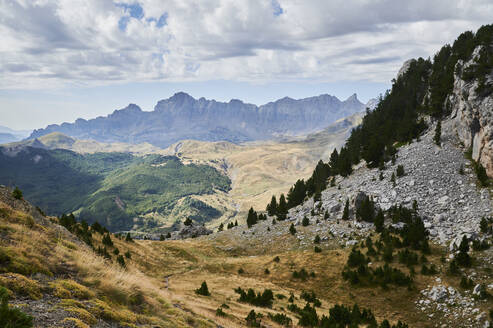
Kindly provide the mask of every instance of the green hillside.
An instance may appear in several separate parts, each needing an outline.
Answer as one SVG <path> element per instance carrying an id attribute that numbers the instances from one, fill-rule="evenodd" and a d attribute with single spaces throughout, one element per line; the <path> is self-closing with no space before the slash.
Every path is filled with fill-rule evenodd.
<path id="1" fill-rule="evenodd" d="M 221 212 L 197 200 L 186 199 L 194 195 L 212 194 L 216 190 L 228 191 L 230 187 L 230 180 L 215 169 L 206 165 L 185 165 L 177 158 L 172 156 L 152 155 L 140 157 L 125 153 L 111 153 L 79 154 L 66 150 L 51 150 L 29 147 L 24 147 L 14 152 L 0 151 L 0 184 L 18 186 L 24 193 L 25 197 L 48 213 L 56 215 L 68 212 L 76 212 L 83 219 L 89 222 L 99 221 L 113 231 L 144 228 L 150 229 L 162 226 L 162 221 L 142 217 L 148 213 L 158 213 L 160 217 L 164 217 L 171 212 L 179 200 L 185 198 L 191 209 L 195 208 L 197 213 L 206 208 L 202 215 L 198 215 L 193 219 L 204 222 L 220 216 Z"/>

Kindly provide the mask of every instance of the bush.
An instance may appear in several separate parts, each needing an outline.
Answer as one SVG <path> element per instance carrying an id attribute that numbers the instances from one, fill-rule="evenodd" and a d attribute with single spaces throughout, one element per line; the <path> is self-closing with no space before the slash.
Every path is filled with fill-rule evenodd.
<path id="1" fill-rule="evenodd" d="M 216 312 L 216 316 L 218 316 L 225 317 L 226 315 L 226 314 L 222 309 L 220 306 L 219 308 L 217 308 Z"/>
<path id="2" fill-rule="evenodd" d="M 277 313 L 273 315 L 274 314 L 269 313 L 268 316 L 271 320 L 283 326 L 291 326 L 292 322 L 291 318 L 285 315 L 286 314 Z"/>
<path id="3" fill-rule="evenodd" d="M 320 247 L 316 246 L 314 248 L 314 252 L 317 253 L 321 253 L 322 251 L 322 249 Z"/>
<path id="4" fill-rule="evenodd" d="M 308 272 L 303 268 L 298 271 L 293 271 L 292 276 L 295 279 L 301 279 L 302 281 L 306 281 L 306 280 L 309 276 Z"/>
<path id="5" fill-rule="evenodd" d="M 280 261 L 280 260 L 279 256 L 276 256 L 273 260 L 274 262 L 279 263 Z"/>
<path id="6" fill-rule="evenodd" d="M 289 232 L 293 235 L 295 235 L 297 231 L 295 227 L 294 228 L 294 224 L 292 223 L 289 229 Z"/>
<path id="7" fill-rule="evenodd" d="M 33 326 L 32 322 L 33 318 L 20 310 L 16 308 L 10 308 L 8 304 L 8 293 L 6 288 L 0 287 L 0 328 L 28 328 Z"/>
<path id="8" fill-rule="evenodd" d="M 397 177 L 401 177 L 404 176 L 405 173 L 403 165 L 398 165 L 396 171 L 396 175 Z"/>
<path id="9" fill-rule="evenodd" d="M 23 198 L 23 194 L 21 190 L 17 187 L 15 187 L 14 192 L 13 190 L 12 195 L 14 198 L 19 200 Z"/>
<path id="10" fill-rule="evenodd" d="M 271 289 L 265 289 L 263 293 L 259 292 L 257 293 L 251 288 L 246 292 L 240 287 L 233 290 L 240 295 L 239 302 L 246 303 L 256 306 L 261 307 L 271 307 L 274 299 L 274 295 Z"/>
<path id="11" fill-rule="evenodd" d="M 433 139 L 436 145 L 440 146 L 441 144 L 441 121 L 438 121 L 436 126 L 434 138 Z"/>
<path id="12" fill-rule="evenodd" d="M 107 246 L 112 247 L 113 245 L 112 239 L 111 238 L 109 234 L 110 233 L 108 233 L 104 235 L 102 239 L 102 243 Z"/>
<path id="13" fill-rule="evenodd" d="M 252 327 L 260 327 L 260 325 L 257 321 L 257 315 L 253 309 L 252 309 L 245 319 L 247 323 L 247 326 Z"/>
<path id="14" fill-rule="evenodd" d="M 121 265 L 120 266 L 124 268 L 125 266 L 126 268 L 126 265 L 124 257 L 122 255 L 118 255 L 117 258 L 117 263 Z"/>
<path id="15" fill-rule="evenodd" d="M 210 296 L 210 291 L 209 293 L 208 287 L 205 281 L 203 281 L 200 288 L 195 290 L 195 293 L 199 295 L 206 296 Z"/>

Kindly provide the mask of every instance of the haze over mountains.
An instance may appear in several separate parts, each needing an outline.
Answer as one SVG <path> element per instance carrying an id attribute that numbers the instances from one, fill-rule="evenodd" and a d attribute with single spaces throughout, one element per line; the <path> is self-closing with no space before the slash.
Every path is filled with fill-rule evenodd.
<path id="1" fill-rule="evenodd" d="M 30 135 L 32 131 L 24 130 L 14 130 L 4 126 L 0 126 L 0 144 L 13 142 L 18 141 L 25 138 Z"/>
<path id="2" fill-rule="evenodd" d="M 245 103 L 240 100 L 234 99 L 226 103 L 202 98 L 196 99 L 182 91 L 167 99 L 159 101 L 152 111 L 143 111 L 139 106 L 132 104 L 107 116 L 88 120 L 79 119 L 72 123 L 64 123 L 60 125 L 50 125 L 43 129 L 35 130 L 29 138 L 36 138 L 54 132 L 59 132 L 81 139 L 90 139 L 106 142 L 117 142 L 138 143 L 147 142 L 159 147 L 166 147 L 180 140 L 189 139 L 204 141 L 221 141 L 240 142 L 270 139 L 282 135 L 299 135 L 321 130 L 337 120 L 365 110 L 365 105 L 358 100 L 356 94 L 343 101 L 328 94 L 296 100 L 288 97 L 260 106 Z M 376 101 L 370 100 L 369 105 L 373 107 Z"/>

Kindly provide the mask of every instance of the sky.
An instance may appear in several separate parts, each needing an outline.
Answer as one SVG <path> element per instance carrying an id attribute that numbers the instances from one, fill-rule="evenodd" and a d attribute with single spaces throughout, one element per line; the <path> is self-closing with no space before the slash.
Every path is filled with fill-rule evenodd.
<path id="1" fill-rule="evenodd" d="M 430 57 L 446 43 L 451 43 L 461 33 L 493 22 L 493 1 L 486 0 L 237 0 L 0 0 L 0 125 L 16 129 L 31 129 L 44 127 L 49 124 L 106 115 L 131 103 L 137 104 L 144 110 L 152 110 L 157 101 L 182 90 L 194 96 L 226 101 L 234 98 L 259 105 L 287 96 L 301 98 L 328 93 L 344 99 L 357 92 L 360 101 L 365 102 L 385 91 L 405 60 L 418 57 Z"/>

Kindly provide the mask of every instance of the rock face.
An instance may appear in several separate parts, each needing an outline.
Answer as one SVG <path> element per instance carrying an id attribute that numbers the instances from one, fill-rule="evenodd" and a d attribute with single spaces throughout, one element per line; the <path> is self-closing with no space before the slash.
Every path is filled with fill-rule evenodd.
<path id="1" fill-rule="evenodd" d="M 58 132 L 81 139 L 91 139 L 104 142 L 118 142 L 137 143 L 148 142 L 156 146 L 165 147 L 180 140 L 189 139 L 208 141 L 225 141 L 238 142 L 267 139 L 280 135 L 294 135 L 308 133 L 322 129 L 339 119 L 364 111 L 365 105 L 358 100 L 355 94 L 344 101 L 329 95 L 323 95 L 297 100 L 286 97 L 259 107 L 236 100 L 225 103 L 203 98 L 196 99 L 185 93 L 180 92 L 167 99 L 159 101 L 152 112 L 142 111 L 139 106 L 132 104 L 107 116 L 89 120 L 79 119 L 72 123 L 64 123 L 60 125 L 51 125 L 43 129 L 35 130 L 29 138 L 36 138 L 54 132 Z"/>
<path id="2" fill-rule="evenodd" d="M 487 96 L 477 93 L 478 80 L 474 80 L 467 82 L 461 79 L 457 73 L 461 72 L 472 64 L 479 54 L 480 47 L 476 48 L 471 60 L 465 63 L 462 61 L 458 61 L 454 82 L 454 86 L 453 91 L 448 100 L 452 110 L 453 127 L 463 144 L 467 147 L 471 147 L 473 159 L 481 163 L 486 168 L 488 176 L 493 177 L 493 93 Z M 493 80 L 493 76 L 491 73 L 485 80 L 491 83 Z"/>
<path id="3" fill-rule="evenodd" d="M 173 234 L 172 238 L 174 239 L 178 239 L 195 238 L 204 235 L 208 235 L 212 233 L 212 231 L 208 229 L 203 226 L 198 226 L 192 225 L 190 226 L 184 226 L 180 231 Z"/>

